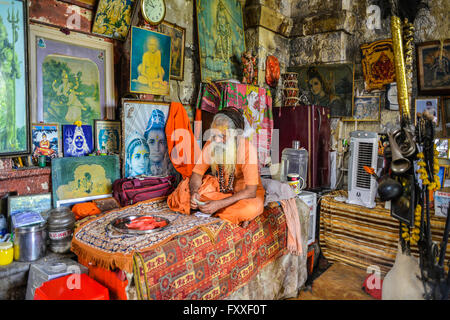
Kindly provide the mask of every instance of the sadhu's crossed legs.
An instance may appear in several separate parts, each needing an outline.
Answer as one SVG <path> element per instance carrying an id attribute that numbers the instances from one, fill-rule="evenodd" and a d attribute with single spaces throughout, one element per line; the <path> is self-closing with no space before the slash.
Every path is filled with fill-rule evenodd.
<path id="1" fill-rule="evenodd" d="M 264 206 L 264 200 L 259 197 L 240 200 L 225 208 L 218 210 L 215 214 L 220 218 L 236 224 L 245 221 L 249 221 L 253 219 L 257 216 L 262 213 Z M 170 209 L 185 214 L 190 214 L 190 196 L 189 183 L 190 179 L 186 178 L 181 182 L 177 188 L 168 198 L 167 202 Z M 205 201 L 221 200 L 229 197 L 232 195 L 220 192 L 218 179 L 209 175 L 205 175 L 202 180 L 202 184 L 198 190 L 198 194 L 200 195 L 200 201 Z"/>

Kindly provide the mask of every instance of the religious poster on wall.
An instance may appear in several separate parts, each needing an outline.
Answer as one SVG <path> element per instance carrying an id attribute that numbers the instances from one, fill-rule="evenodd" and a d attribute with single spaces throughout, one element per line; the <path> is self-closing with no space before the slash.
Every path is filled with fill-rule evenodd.
<path id="1" fill-rule="evenodd" d="M 171 37 L 171 58 L 170 79 L 178 80 L 183 82 L 184 74 L 184 67 L 185 45 L 185 39 L 186 29 L 181 27 L 174 24 L 164 21 L 158 25 L 158 31 Z"/>
<path id="2" fill-rule="evenodd" d="M 95 198 L 101 195 L 110 195 L 112 192 L 112 185 L 114 181 L 120 178 L 120 172 L 119 157 L 115 155 L 109 155 L 107 156 L 68 157 L 57 158 L 52 160 L 52 182 L 53 204 L 56 208 L 62 200 L 77 199 L 82 198 L 86 200 Z"/>
<path id="3" fill-rule="evenodd" d="M 237 0 L 198 0 L 196 5 L 201 71 L 201 82 L 231 79 L 241 80 L 242 76 L 241 65 L 240 65 L 242 53 L 246 51 L 245 43 L 243 17 L 241 3 Z"/>
<path id="4" fill-rule="evenodd" d="M 29 152 L 29 144 L 28 105 L 28 84 L 27 55 L 26 25 L 27 21 L 25 1 L 20 0 L 0 1 L 0 155 L 24 154 Z"/>
<path id="5" fill-rule="evenodd" d="M 165 126 L 169 112 L 169 104 L 165 103 L 138 101 L 134 101 L 130 100 L 123 103 L 122 123 L 123 129 L 122 137 L 124 146 L 122 151 L 124 164 L 124 178 L 140 176 L 166 176 L 174 173 L 174 169 L 169 156 L 165 131 Z"/>
<path id="6" fill-rule="evenodd" d="M 88 125 L 63 125 L 62 133 L 63 147 L 65 157 L 76 157 L 85 156 L 89 154 L 93 151 L 92 130 L 92 126 Z"/>
<path id="7" fill-rule="evenodd" d="M 307 93 L 311 105 L 323 106 L 329 108 L 331 117 L 352 117 L 354 67 L 353 63 L 343 63 L 341 64 L 327 64 L 311 65 L 295 67 L 289 67 L 288 72 L 298 72 L 298 85 L 301 91 Z"/>
<path id="8" fill-rule="evenodd" d="M 171 37 L 164 34 L 137 27 L 132 27 L 131 62 L 131 71 L 130 92 L 160 95 L 169 95 L 170 91 L 170 87 L 169 82 L 170 78 L 171 58 Z"/>
<path id="9" fill-rule="evenodd" d="M 95 17 L 92 30 L 93 33 L 98 34 L 120 40 L 125 40 L 129 30 L 132 12 L 132 8 L 135 0 L 99 0 Z"/>
<path id="10" fill-rule="evenodd" d="M 416 45 L 417 51 L 417 76 L 419 92 L 421 94 L 431 94 L 435 95 L 450 94 L 450 41 L 448 39 L 442 42 L 438 41 L 434 41 L 422 43 Z"/>
<path id="11" fill-rule="evenodd" d="M 392 45 L 392 39 L 388 39 L 384 40 L 381 40 L 368 44 L 361 45 L 362 57 L 362 62 L 361 60 L 366 86 L 366 90 L 370 91 L 375 90 L 380 90 L 387 84 L 395 82 L 395 74 L 394 55 Z"/>
<path id="12" fill-rule="evenodd" d="M 33 157 L 37 157 L 42 155 L 46 157 L 46 162 L 50 163 L 52 158 L 58 157 L 59 153 L 59 128 L 58 124 L 32 124 L 32 152 Z"/>

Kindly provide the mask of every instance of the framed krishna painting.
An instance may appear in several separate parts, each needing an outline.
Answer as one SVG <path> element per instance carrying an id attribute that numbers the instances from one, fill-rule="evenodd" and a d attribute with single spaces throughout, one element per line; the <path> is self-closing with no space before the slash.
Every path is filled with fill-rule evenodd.
<path id="1" fill-rule="evenodd" d="M 72 32 L 67 36 L 57 29 L 33 24 L 30 28 L 30 38 L 29 42 L 30 50 L 31 114 L 33 122 L 45 122 L 58 123 L 62 125 L 72 124 L 76 121 L 80 121 L 84 124 L 93 125 L 94 119 L 105 119 L 114 120 L 115 109 L 113 60 L 113 44 L 100 38 Z"/>

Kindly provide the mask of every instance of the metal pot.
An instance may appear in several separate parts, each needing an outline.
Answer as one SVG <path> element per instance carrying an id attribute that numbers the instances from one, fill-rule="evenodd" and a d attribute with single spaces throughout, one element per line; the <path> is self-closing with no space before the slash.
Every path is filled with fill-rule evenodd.
<path id="1" fill-rule="evenodd" d="M 28 226 L 18 227 L 14 229 L 14 258 L 16 261 L 27 262 L 33 261 L 38 259 L 44 256 L 46 252 L 46 239 L 47 235 L 46 230 L 46 223 L 45 222 L 36 225 Z"/>
<path id="2" fill-rule="evenodd" d="M 70 251 L 71 243 L 74 227 L 75 222 L 75 218 L 73 212 L 67 207 L 61 207 L 50 210 L 48 213 L 48 220 L 47 220 L 49 239 L 49 246 L 50 250 L 56 253 L 64 253 Z"/>

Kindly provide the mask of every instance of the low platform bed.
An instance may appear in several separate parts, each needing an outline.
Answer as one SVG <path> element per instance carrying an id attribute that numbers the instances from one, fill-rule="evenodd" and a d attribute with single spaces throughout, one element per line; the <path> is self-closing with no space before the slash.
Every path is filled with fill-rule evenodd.
<path id="1" fill-rule="evenodd" d="M 152 299 L 156 300 L 177 299 L 237 299 L 278 299 L 295 297 L 307 278 L 306 261 L 306 248 L 309 213 L 307 206 L 300 200 L 297 201 L 301 224 L 303 252 L 301 256 L 290 255 L 286 250 L 287 234 L 286 218 L 279 202 L 271 202 L 266 206 L 264 212 L 244 228 L 217 218 L 200 218 L 192 215 L 188 216 L 171 211 L 167 206 L 165 199 L 156 199 L 139 203 L 135 205 L 115 210 L 85 221 L 76 229 L 72 243 L 72 251 L 78 255 L 79 261 L 90 268 L 90 275 L 110 289 L 113 299 Z M 170 220 L 169 227 L 158 233 L 137 236 L 119 233 L 109 227 L 110 222 L 120 216 L 154 214 Z M 114 281 L 108 281 L 104 274 L 119 269 L 126 275 L 127 280 L 118 285 L 113 285 Z"/>

